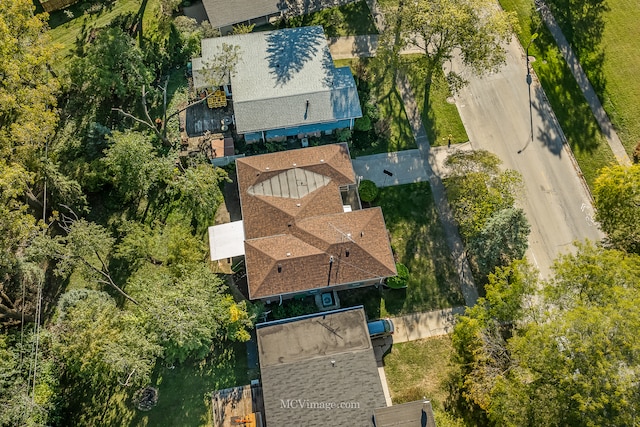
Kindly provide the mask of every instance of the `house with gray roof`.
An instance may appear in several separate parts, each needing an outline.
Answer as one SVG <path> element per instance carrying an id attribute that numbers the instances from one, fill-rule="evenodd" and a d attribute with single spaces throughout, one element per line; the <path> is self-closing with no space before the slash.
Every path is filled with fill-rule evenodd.
<path id="1" fill-rule="evenodd" d="M 358 307 L 270 322 L 256 325 L 256 329 L 266 426 L 303 426 L 307 427 L 342 426 L 372 427 L 375 408 L 387 407 L 385 397 L 366 323 L 364 308 Z"/>
<path id="2" fill-rule="evenodd" d="M 236 45 L 239 58 L 221 84 L 227 84 L 232 103 L 236 133 L 243 136 L 248 143 L 263 140 L 273 140 L 318 135 L 322 132 L 330 133 L 337 129 L 352 128 L 355 120 L 362 116 L 356 85 L 349 67 L 335 68 L 322 27 L 312 26 L 229 36 L 202 40 L 202 57 L 192 59 L 195 90 L 211 87 L 211 64 L 221 57 L 225 48 Z"/>

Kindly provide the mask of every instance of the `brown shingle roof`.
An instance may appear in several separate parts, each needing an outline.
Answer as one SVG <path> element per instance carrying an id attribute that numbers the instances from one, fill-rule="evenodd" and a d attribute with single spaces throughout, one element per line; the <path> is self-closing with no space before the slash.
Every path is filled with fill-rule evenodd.
<path id="1" fill-rule="evenodd" d="M 328 286 L 359 282 L 392 276 L 396 274 L 395 266 L 381 209 L 376 208 L 344 213 L 339 187 L 354 183 L 355 179 L 347 146 L 340 144 L 302 149 L 245 158 L 236 160 L 245 233 L 245 256 L 250 298 L 254 299 L 289 293 L 301 292 Z"/>

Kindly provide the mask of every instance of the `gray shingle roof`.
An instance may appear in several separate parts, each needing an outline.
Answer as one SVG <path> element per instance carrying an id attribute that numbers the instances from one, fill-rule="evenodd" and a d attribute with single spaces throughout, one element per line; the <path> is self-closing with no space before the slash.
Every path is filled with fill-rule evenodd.
<path id="1" fill-rule="evenodd" d="M 267 425 L 278 426 L 355 426 L 364 427 L 372 425 L 373 409 L 386 406 L 372 346 L 368 334 L 364 311 L 360 308 L 329 313 L 281 324 L 257 328 L 257 336 Z M 358 407 L 323 409 L 313 406 L 318 403 L 335 403 L 350 402 L 356 403 Z M 291 400 L 295 402 L 287 407 Z"/>
<path id="2" fill-rule="evenodd" d="M 219 54 L 223 43 L 240 46 L 240 58 L 231 77 L 236 125 L 239 133 L 255 132 L 272 129 L 289 128 L 302 125 L 328 122 L 361 117 L 362 113 L 354 79 L 348 67 L 335 68 L 322 27 L 313 26 L 206 39 L 202 40 L 202 59 L 194 57 L 193 64 L 194 80 L 196 87 L 202 84 L 200 76 L 206 63 Z"/>
<path id="3" fill-rule="evenodd" d="M 285 2 L 278 0 L 203 0 L 203 4 L 207 13 L 209 21 L 214 28 L 219 28 L 279 13 L 282 9 L 287 7 Z"/>

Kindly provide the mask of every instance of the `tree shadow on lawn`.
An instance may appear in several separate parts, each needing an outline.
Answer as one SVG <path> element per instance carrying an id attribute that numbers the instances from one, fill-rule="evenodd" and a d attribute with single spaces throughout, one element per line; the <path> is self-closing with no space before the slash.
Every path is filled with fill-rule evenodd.
<path id="1" fill-rule="evenodd" d="M 369 318 L 401 315 L 450 307 L 464 304 L 459 288 L 459 280 L 454 268 L 441 225 L 434 206 L 430 187 L 428 183 L 417 183 L 383 188 L 375 203 L 382 208 L 386 223 L 391 235 L 391 243 L 397 260 L 407 266 L 410 272 L 410 276 L 407 288 L 398 290 L 372 287 L 343 291 L 340 295 L 342 306 L 364 305 Z"/>
<path id="2" fill-rule="evenodd" d="M 158 404 L 149 411 L 139 411 L 130 399 L 137 390 L 121 389 L 113 393 L 97 387 L 72 385 L 63 391 L 66 407 L 61 418 L 61 425 L 159 426 L 163 425 L 178 426 L 210 425 L 210 404 L 209 393 L 220 389 L 249 384 L 245 343 L 224 343 L 219 350 L 201 362 L 187 361 L 181 365 L 168 366 L 159 358 L 149 385 L 158 389 Z"/>
<path id="3" fill-rule="evenodd" d="M 605 93 L 606 82 L 603 71 L 604 54 L 602 42 L 605 25 L 604 14 L 611 9 L 605 0 L 550 0 L 549 5 L 555 18 L 562 29 L 563 33 L 578 56 L 582 65 L 597 93 L 601 96 Z"/>

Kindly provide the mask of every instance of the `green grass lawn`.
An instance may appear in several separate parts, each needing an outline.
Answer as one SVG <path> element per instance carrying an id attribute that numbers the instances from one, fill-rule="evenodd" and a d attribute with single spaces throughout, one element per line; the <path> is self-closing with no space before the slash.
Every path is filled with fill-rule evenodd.
<path id="1" fill-rule="evenodd" d="M 356 35 L 377 34 L 376 28 L 369 9 L 365 1 L 362 0 L 341 6 L 325 9 L 321 11 L 306 15 L 290 18 L 287 23 L 287 27 L 297 27 L 317 25 L 323 26 L 327 37 L 335 37 Z"/>
<path id="2" fill-rule="evenodd" d="M 158 389 L 158 404 L 149 411 L 138 411 L 124 393 L 105 396 L 94 390 L 76 390 L 81 400 L 72 407 L 74 417 L 63 421 L 68 425 L 77 425 L 96 426 L 100 425 L 121 426 L 170 426 L 174 427 L 185 426 L 212 426 L 210 393 L 216 390 L 249 384 L 246 356 L 246 347 L 244 343 L 230 343 L 202 362 L 196 363 L 188 361 L 171 369 L 159 361 L 150 385 Z M 74 397 L 66 394 L 66 400 Z"/>
<path id="3" fill-rule="evenodd" d="M 391 236 L 391 243 L 398 260 L 409 268 L 410 275 L 408 288 L 395 290 L 370 287 L 340 292 L 342 306 L 364 305 L 369 318 L 376 318 L 450 307 L 464 304 L 459 289 L 459 283 L 436 211 L 433 201 L 430 187 L 427 182 L 382 188 L 375 204 L 382 208 L 386 224 Z"/>
<path id="4" fill-rule="evenodd" d="M 460 143 L 465 142 L 469 139 L 451 94 L 443 72 L 439 70 L 433 77 L 429 91 L 429 97 L 426 96 L 425 61 L 424 57 L 419 55 L 404 56 L 404 62 L 407 69 L 407 74 L 416 98 L 417 103 L 420 108 L 424 126 L 431 145 L 436 146 L 447 145 L 450 137 L 452 143 Z"/>
<path id="5" fill-rule="evenodd" d="M 601 168 L 615 161 L 613 154 L 600 130 L 596 121 L 582 93 L 550 34 L 543 25 L 538 28 L 538 21 L 532 22 L 533 0 L 501 0 L 500 3 L 505 10 L 513 11 L 517 13 L 520 25 L 518 36 L 524 47 L 531 41 L 531 35 L 538 29 L 539 36 L 532 44 L 529 50 L 530 55 L 537 57 L 532 65 L 542 85 L 588 185 L 591 187 Z"/>
<path id="6" fill-rule="evenodd" d="M 59 68 L 66 57 L 70 55 L 75 48 L 75 44 L 78 37 L 83 31 L 88 31 L 92 28 L 100 28 L 110 23 L 112 19 L 121 14 L 135 13 L 139 10 L 142 0 L 116 0 L 110 5 L 102 8 L 93 13 L 88 13 L 89 4 L 80 1 L 66 9 L 74 15 L 70 18 L 62 11 L 51 12 L 48 23 L 51 29 L 49 33 L 53 43 L 60 45 L 61 49 L 57 54 L 55 66 Z M 159 7 L 159 0 L 148 0 L 145 12 L 145 18 L 143 24 L 145 30 L 155 22 Z"/>
<path id="7" fill-rule="evenodd" d="M 437 425 L 442 427 L 457 425 L 463 425 L 462 420 L 458 420 L 453 416 L 444 412 L 444 405 L 449 395 L 447 385 L 449 377 L 455 368 L 450 362 L 453 351 L 450 335 L 443 336 L 393 345 L 390 353 L 384 357 L 385 372 L 393 404 L 407 403 L 425 398 L 431 401 L 436 418 Z"/>
<path id="8" fill-rule="evenodd" d="M 417 148 L 404 108 L 401 97 L 392 79 L 392 73 L 374 58 L 362 58 L 360 59 L 347 59 L 333 61 L 337 67 L 350 66 L 359 89 L 359 94 L 362 102 L 367 98 L 378 107 L 380 122 L 375 126 L 380 137 L 368 146 L 358 147 L 352 151 L 354 156 L 360 156 L 372 154 L 399 151 Z"/>
<path id="9" fill-rule="evenodd" d="M 613 123 L 629 155 L 640 140 L 640 119 L 637 108 L 640 104 L 640 82 L 637 78 L 637 71 L 640 66 L 640 24 L 640 2 L 636 0 L 611 0 L 585 7 L 580 3 L 575 3 L 564 0 L 555 0 L 554 14 L 565 35 L 572 45 L 582 65 Z"/>

